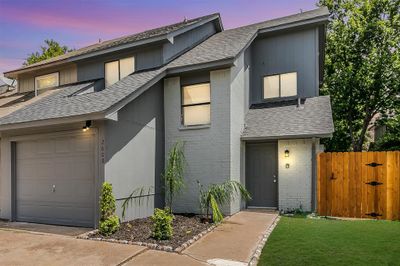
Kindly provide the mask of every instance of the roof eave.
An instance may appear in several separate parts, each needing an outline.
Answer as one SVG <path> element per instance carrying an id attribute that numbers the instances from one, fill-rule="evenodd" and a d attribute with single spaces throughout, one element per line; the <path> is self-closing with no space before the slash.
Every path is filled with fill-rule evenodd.
<path id="1" fill-rule="evenodd" d="M 262 34 L 267 33 L 293 28 L 310 25 L 315 25 L 324 24 L 328 23 L 329 19 L 329 14 L 325 14 L 327 15 L 324 15 L 308 19 L 298 21 L 277 26 L 263 28 L 258 30 L 258 34 Z"/>
<path id="2" fill-rule="evenodd" d="M 208 62 L 190 65 L 186 65 L 182 66 L 168 68 L 167 73 L 168 76 L 173 75 L 181 74 L 187 72 L 202 70 L 208 69 L 212 69 L 228 67 L 234 66 L 235 61 L 235 57 L 231 57 L 223 59 L 209 62 Z"/>
<path id="3" fill-rule="evenodd" d="M 328 133 L 308 134 L 300 134 L 292 135 L 272 136 L 243 136 L 242 135 L 241 140 L 248 141 L 270 140 L 292 139 L 297 139 L 316 138 L 328 138 L 332 137 L 332 133 L 330 133 L 326 132 Z"/>
<path id="4" fill-rule="evenodd" d="M 105 114 L 101 112 L 97 112 L 99 113 L 93 113 L 85 115 L 71 116 L 69 117 L 55 118 L 40 120 L 16 123 L 0 125 L 0 131 L 14 130 L 21 129 L 36 127 L 52 126 L 54 125 L 67 124 L 81 122 L 89 120 L 101 120 L 106 118 Z"/>

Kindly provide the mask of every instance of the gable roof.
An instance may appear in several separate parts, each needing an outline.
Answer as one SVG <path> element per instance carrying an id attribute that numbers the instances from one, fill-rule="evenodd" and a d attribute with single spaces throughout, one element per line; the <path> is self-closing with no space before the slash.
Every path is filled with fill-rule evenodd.
<path id="1" fill-rule="evenodd" d="M 265 30 L 271 31 L 303 25 L 307 23 L 326 22 L 329 15 L 329 10 L 325 7 L 320 7 L 320 8 L 284 17 L 232 29 L 223 31 L 212 36 L 175 60 L 170 64 L 170 68 L 178 68 L 187 67 L 191 65 L 198 65 L 216 61 L 220 61 L 229 59 L 233 59 L 250 44 L 260 31 Z"/>
<path id="2" fill-rule="evenodd" d="M 212 14 L 200 17 L 161 27 L 130 35 L 125 36 L 91 45 L 75 50 L 65 54 L 36 63 L 13 70 L 5 72 L 6 75 L 12 73 L 55 63 L 64 62 L 70 62 L 79 57 L 106 50 L 111 48 L 115 48 L 127 44 L 133 44 L 142 41 L 155 41 L 169 38 L 168 34 L 180 33 L 181 30 L 188 29 L 192 26 L 196 25 L 200 23 L 205 23 L 217 19 L 220 30 L 223 30 L 219 13 Z M 157 38 L 156 40 L 152 39 Z"/>
<path id="3" fill-rule="evenodd" d="M 9 115 L 0 119 L 0 126 L 24 123 L 59 118 L 63 118 L 83 116 L 87 119 L 103 118 L 108 114 L 116 111 L 167 75 L 173 73 L 189 66 L 200 66 L 212 62 L 218 62 L 222 60 L 229 60 L 231 65 L 235 59 L 257 35 L 260 30 L 271 29 L 284 26 L 292 26 L 302 22 L 320 18 L 327 19 L 327 10 L 325 7 L 314 10 L 290 16 L 250 25 L 221 32 L 214 35 L 166 65 L 157 69 L 153 69 L 136 72 L 126 77 L 109 87 L 101 91 L 92 93 L 70 96 L 87 86 L 92 86 L 94 82 L 81 84 L 72 84 L 61 88 L 56 92 L 43 99 L 16 111 Z"/>
<path id="4" fill-rule="evenodd" d="M 299 108 L 296 103 L 287 105 L 267 108 L 254 109 L 250 109 L 247 114 L 245 120 L 245 127 L 242 135 L 242 139 L 254 140 L 259 139 L 274 139 L 282 137 L 286 138 L 288 137 L 317 136 L 326 137 L 331 135 L 334 130 L 330 100 L 330 96 L 318 96 L 320 97 L 306 98 Z"/>

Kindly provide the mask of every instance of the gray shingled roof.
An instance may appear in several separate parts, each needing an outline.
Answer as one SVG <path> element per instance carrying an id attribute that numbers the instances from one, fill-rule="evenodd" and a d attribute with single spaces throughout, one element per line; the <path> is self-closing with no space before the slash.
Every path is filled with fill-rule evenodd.
<path id="1" fill-rule="evenodd" d="M 243 139 L 273 138 L 297 136 L 314 136 L 329 135 L 333 133 L 334 129 L 330 101 L 330 96 L 318 96 L 320 97 L 307 98 L 301 108 L 299 108 L 295 105 L 257 109 L 250 109 L 245 118 L 245 128 L 242 135 Z"/>
<path id="2" fill-rule="evenodd" d="M 12 124 L 56 118 L 61 118 L 84 115 L 103 112 L 139 89 L 147 83 L 156 78 L 160 80 L 165 72 L 165 67 L 160 69 L 135 73 L 127 77 L 107 88 L 102 91 L 78 95 L 73 95 L 77 92 L 94 84 L 92 82 L 76 84 L 59 88 L 58 91 L 50 95 L 45 98 L 18 110 L 7 116 L 0 118 L 0 125 Z"/>
<path id="3" fill-rule="evenodd" d="M 293 15 L 254 24 L 232 29 L 220 32 L 212 36 L 205 41 L 198 45 L 175 60 L 169 65 L 170 68 L 174 68 L 218 61 L 231 58 L 235 58 L 255 36 L 259 30 L 277 27 L 311 19 L 328 16 L 329 12 L 326 6 L 313 10 Z"/>
<path id="4" fill-rule="evenodd" d="M 286 17 L 260 23 L 221 32 L 212 36 L 205 41 L 168 64 L 158 69 L 139 72 L 131 74 L 113 85 L 99 92 L 85 94 L 68 97 L 83 88 L 82 86 L 90 86 L 88 83 L 71 85 L 60 88 L 58 92 L 54 93 L 49 96 L 0 119 L 0 125 L 14 124 L 49 119 L 85 115 L 104 112 L 134 93 L 151 81 L 155 82 L 163 77 L 167 74 L 169 69 L 211 62 L 229 58 L 235 58 L 252 39 L 259 29 L 293 23 L 315 17 L 324 16 L 328 13 L 325 8 L 318 9 Z"/>
<path id="5" fill-rule="evenodd" d="M 98 51 L 125 44 L 132 43 L 143 40 L 164 35 L 169 34 L 181 29 L 192 25 L 205 20 L 215 17 L 219 17 L 219 14 L 215 13 L 207 16 L 200 17 L 161 27 L 130 35 L 121 37 L 114 39 L 105 41 L 78 49 L 60 56 L 52 58 L 14 70 L 6 72 L 7 73 L 21 70 L 25 69 L 39 66 L 64 60 Z"/>

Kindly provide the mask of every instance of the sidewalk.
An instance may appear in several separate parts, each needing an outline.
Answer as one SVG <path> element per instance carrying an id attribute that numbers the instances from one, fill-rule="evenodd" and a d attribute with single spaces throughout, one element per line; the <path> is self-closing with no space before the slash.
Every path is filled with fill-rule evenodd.
<path id="1" fill-rule="evenodd" d="M 85 229 L 61 227 L 19 223 L 9 223 L 0 227 L 0 265 L 106 265 L 163 265 L 172 266 L 179 265 L 192 266 L 205 265 L 228 266 L 238 266 L 247 265 L 267 229 L 273 222 L 278 215 L 274 213 L 269 213 L 257 210 L 258 211 L 243 211 L 236 214 L 225 221 L 214 230 L 206 235 L 181 253 L 170 253 L 152 250 L 139 246 L 77 239 L 73 236 Z"/>
<path id="2" fill-rule="evenodd" d="M 215 265 L 219 266 L 226 265 L 247 265 L 256 249 L 258 244 L 267 228 L 273 223 L 278 214 L 274 213 L 259 211 L 243 211 L 234 215 L 221 225 L 188 248 L 180 254 L 169 253 L 150 250 L 146 251 L 135 257 L 125 265 L 191 265 L 195 266 L 200 265 Z"/>

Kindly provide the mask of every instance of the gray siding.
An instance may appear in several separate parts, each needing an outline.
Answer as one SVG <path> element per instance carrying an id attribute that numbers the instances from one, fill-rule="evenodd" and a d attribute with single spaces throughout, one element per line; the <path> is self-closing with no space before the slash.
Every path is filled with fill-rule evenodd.
<path id="1" fill-rule="evenodd" d="M 164 128 L 163 105 L 163 97 L 162 82 L 159 82 L 147 91 L 118 112 L 118 121 L 109 121 L 105 122 L 105 180 L 113 184 L 114 194 L 117 200 L 117 213 L 121 215 L 121 206 L 124 198 L 128 197 L 132 191 L 136 189 L 145 188 L 145 194 L 148 195 L 148 188 L 152 187 L 150 194 L 156 194 L 155 197 L 151 195 L 134 200 L 126 215 L 126 220 L 141 217 L 145 217 L 153 214 L 154 207 L 163 207 L 163 201 L 161 177 L 164 167 Z"/>
<path id="2" fill-rule="evenodd" d="M 164 49 L 164 62 L 166 63 L 172 59 L 177 55 L 183 51 L 185 51 L 203 41 L 212 35 L 216 33 L 216 29 L 214 23 L 215 22 L 209 22 L 199 27 L 184 33 L 174 38 L 174 44 L 168 43 L 164 44 L 163 51 Z"/>
<path id="3" fill-rule="evenodd" d="M 294 32 L 283 33 L 279 35 L 258 38 L 252 43 L 251 48 L 251 103 L 257 103 L 262 101 L 263 81 L 263 76 L 280 73 L 293 72 L 297 72 L 298 78 L 298 96 L 303 97 L 313 97 L 318 95 L 318 52 L 317 31 L 314 29 L 299 30 Z"/>
<path id="4" fill-rule="evenodd" d="M 155 46 L 157 47 L 148 48 L 140 50 L 116 53 L 109 55 L 96 57 L 95 59 L 82 61 L 77 63 L 77 70 L 78 81 L 84 81 L 104 78 L 104 63 L 106 62 L 115 60 L 131 56 L 135 56 L 135 71 L 139 71 L 145 69 L 157 67 L 162 64 L 162 46 Z"/>
<path id="5" fill-rule="evenodd" d="M 211 95 L 211 126 L 198 129 L 190 129 L 182 128 L 181 123 L 181 108 L 180 104 L 181 94 L 181 83 L 179 77 L 169 78 L 165 80 L 164 87 L 165 127 L 166 153 L 176 141 L 185 141 L 185 153 L 187 164 L 185 174 L 185 179 L 186 187 L 179 197 L 177 198 L 173 207 L 175 212 L 199 212 L 198 190 L 197 179 L 205 186 L 211 183 L 220 183 L 230 179 L 230 169 L 231 165 L 230 152 L 230 82 L 231 78 L 229 69 L 210 71 Z M 225 213 L 231 213 L 230 208 L 224 209 Z"/>

